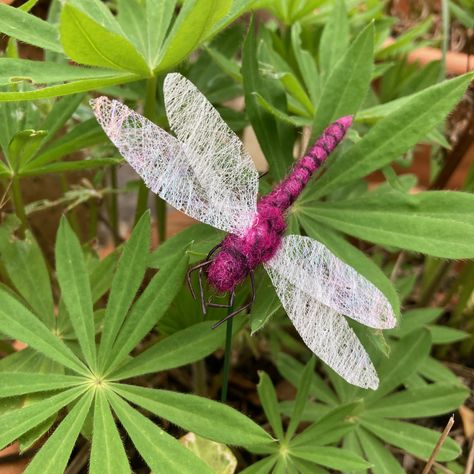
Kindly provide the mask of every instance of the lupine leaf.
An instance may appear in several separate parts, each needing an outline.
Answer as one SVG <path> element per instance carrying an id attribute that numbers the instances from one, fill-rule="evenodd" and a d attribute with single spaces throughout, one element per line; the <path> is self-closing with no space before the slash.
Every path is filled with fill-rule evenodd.
<path id="1" fill-rule="evenodd" d="M 73 376 L 58 374 L 44 373 L 46 374 L 36 373 L 6 372 L 0 372 L 0 398 L 6 397 L 10 397 L 32 393 L 60 389 L 70 388 L 84 382 L 84 378 Z"/>
<path id="2" fill-rule="evenodd" d="M 158 390 L 122 384 L 112 384 L 113 389 L 117 393 L 131 402 L 142 407 L 156 415 L 169 421 L 183 428 L 187 431 L 191 431 L 199 435 L 217 442 L 238 446 L 259 445 L 272 443 L 272 439 L 263 429 L 241 413 L 226 405 L 201 397 L 164 390 Z"/>
<path id="3" fill-rule="evenodd" d="M 401 384 L 410 375 L 415 372 L 423 361 L 428 356 L 431 346 L 431 339 L 427 330 L 423 329 L 410 334 L 396 343 L 392 346 L 389 358 L 384 360 L 377 369 L 379 376 L 381 382 L 378 389 L 366 395 L 365 400 L 366 404 L 368 405 L 381 398 Z"/>
<path id="4" fill-rule="evenodd" d="M 43 354 L 47 357 L 79 373 L 87 373 L 87 369 L 84 365 L 71 350 L 25 307 L 21 303 L 2 288 L 0 288 L 0 296 L 2 303 L 0 306 L 0 331 L 13 339 L 17 339 L 27 344 Z"/>
<path id="5" fill-rule="evenodd" d="M 163 57 L 159 60 L 158 67 L 159 70 L 166 70 L 177 64 L 187 57 L 207 36 L 210 32 L 213 26 L 227 14 L 231 5 L 231 0 L 188 0 L 184 4 L 163 48 L 164 52 Z"/>
<path id="6" fill-rule="evenodd" d="M 147 211 L 141 218 L 135 227 L 130 238 L 124 246 L 112 283 L 111 289 L 107 304 L 99 352 L 99 363 L 103 368 L 103 363 L 109 355 L 112 347 L 129 309 L 134 300 L 145 273 L 148 257 L 151 237 L 150 220 L 150 216 Z"/>
<path id="7" fill-rule="evenodd" d="M 344 54 L 349 43 L 349 25 L 346 8 L 344 0 L 338 0 L 333 3 L 332 11 L 326 23 L 321 37 L 319 49 L 319 62 L 321 71 L 327 78 L 336 63 Z"/>
<path id="8" fill-rule="evenodd" d="M 429 458 L 440 436 L 439 432 L 409 423 L 395 420 L 385 419 L 382 421 L 378 418 L 362 418 L 361 421 L 362 426 L 386 442 L 418 457 L 425 460 Z M 452 439 L 448 437 L 441 448 L 436 460 L 441 462 L 455 459 L 461 452 L 459 445 Z"/>
<path id="9" fill-rule="evenodd" d="M 6 92 L 0 92 L 0 102 L 9 102 L 41 99 L 62 96 L 94 90 L 138 80 L 142 77 L 129 73 L 121 73 L 111 71 L 110 76 L 96 79 L 84 79 L 37 89 L 24 91 Z"/>
<path id="10" fill-rule="evenodd" d="M 103 389 L 96 390 L 93 423 L 93 433 L 89 472 L 93 474 L 113 473 L 122 474 L 130 473 L 130 469 L 129 464 L 125 450 L 108 402 Z"/>
<path id="11" fill-rule="evenodd" d="M 318 181 L 318 186 L 315 190 L 313 196 L 321 197 L 345 183 L 352 181 L 386 165 L 404 153 L 426 136 L 427 133 L 440 123 L 461 98 L 466 88 L 474 76 L 473 72 L 427 88 L 413 96 L 394 111 L 381 120 L 356 144 L 332 163 Z"/>
<path id="12" fill-rule="evenodd" d="M 56 268 L 62 299 L 68 312 L 70 320 L 86 360 L 91 367 L 95 368 L 96 362 L 96 351 L 94 321 L 92 300 L 89 277 L 85 264 L 84 257 L 79 240 L 64 217 L 60 224 L 55 246 Z"/>
<path id="13" fill-rule="evenodd" d="M 278 405 L 278 401 L 275 389 L 269 376 L 265 372 L 261 371 L 259 373 L 259 382 L 257 386 L 257 390 L 262 407 L 269 422 L 274 432 L 278 439 L 283 440 L 284 436 L 283 428 Z"/>
<path id="14" fill-rule="evenodd" d="M 121 362 L 127 355 L 153 327 L 159 321 L 166 311 L 181 287 L 183 282 L 188 263 L 188 256 L 179 254 L 174 258 L 156 274 L 140 297 L 133 305 L 119 332 L 107 361 L 107 369 L 109 372 Z M 141 356 L 143 361 L 143 355 L 149 351 L 145 351 Z"/>
<path id="15" fill-rule="evenodd" d="M 202 461 L 183 446 L 175 439 L 145 417 L 118 396 L 110 391 L 107 396 L 122 425 L 128 433 L 134 444 L 149 467 L 155 472 L 174 472 L 194 474 L 213 474 L 213 471 Z"/>
<path id="16" fill-rule="evenodd" d="M 49 23 L 31 14 L 26 13 L 19 8 L 16 8 L 0 3 L 0 32 L 11 37 L 29 44 L 55 52 L 61 53 L 62 49 L 59 41 L 57 28 Z"/>
<path id="17" fill-rule="evenodd" d="M 391 474 L 404 474 L 405 470 L 400 465 L 397 460 L 386 446 L 374 436 L 370 433 L 360 428 L 357 432 L 357 436 L 365 453 L 367 460 L 373 464 L 371 471 L 375 474 L 386 474 L 388 471 Z"/>
<path id="18" fill-rule="evenodd" d="M 80 399 L 38 452 L 26 469 L 25 474 L 39 473 L 58 474 L 63 474 L 69 458 L 81 430 L 90 407 L 93 395 L 92 390 Z"/>
<path id="19" fill-rule="evenodd" d="M 70 389 L 49 397 L 41 401 L 33 403 L 24 407 L 11 410 L 0 416 L 0 424 L 2 427 L 0 434 L 0 449 L 1 449 L 16 439 L 21 435 L 61 410 L 65 406 L 80 396 L 84 389 L 81 387 Z"/>
<path id="20" fill-rule="evenodd" d="M 408 195 L 395 191 L 384 193 L 370 193 L 365 197 L 341 201 L 325 202 L 307 201 L 299 210 L 317 221 L 359 238 L 380 244 L 406 249 L 444 258 L 474 258 L 474 243 L 470 236 L 474 234 L 474 214 L 472 210 L 474 203 L 474 195 L 469 193 L 442 191 L 423 192 L 415 195 Z"/>
<path id="21" fill-rule="evenodd" d="M 324 446 L 326 447 L 320 447 L 316 446 L 312 447 L 305 446 L 305 447 L 292 448 L 291 453 L 294 456 L 313 462 L 320 465 L 340 471 L 367 469 L 372 465 L 359 456 L 347 450 L 339 448 Z"/>
<path id="22" fill-rule="evenodd" d="M 318 104 L 312 132 L 312 139 L 315 140 L 330 123 L 343 116 L 355 114 L 363 102 L 370 85 L 373 67 L 374 29 L 372 22 L 357 37 L 334 67 L 323 87 L 321 99 Z"/>
<path id="23" fill-rule="evenodd" d="M 224 343 L 225 332 L 223 327 L 212 330 L 211 326 L 214 321 L 204 321 L 177 332 L 158 342 L 127 363 L 122 367 L 112 373 L 110 377 L 114 380 L 122 379 L 154 372 L 166 370 L 188 364 L 199 360 L 213 352 Z"/>
<path id="24" fill-rule="evenodd" d="M 70 58 L 79 63 L 131 72 L 147 76 L 150 72 L 145 60 L 125 38 L 108 30 L 96 22 L 89 16 L 67 3 L 62 9 L 60 27 L 61 39 L 65 52 Z"/>
<path id="25" fill-rule="evenodd" d="M 13 237 L 13 230 L 3 225 L 0 229 L 0 254 L 3 265 L 10 279 L 18 292 L 25 300 L 39 318 L 49 327 L 53 327 L 54 323 L 54 305 L 50 280 L 45 261 L 40 248 L 33 236 L 29 231 L 25 233 L 24 241 Z"/>
<path id="26" fill-rule="evenodd" d="M 435 383 L 412 389 L 401 391 L 385 397 L 367 406 L 371 416 L 398 418 L 411 418 L 432 417 L 447 413 L 458 408 L 469 395 L 469 390 L 461 384 L 442 383 Z"/>

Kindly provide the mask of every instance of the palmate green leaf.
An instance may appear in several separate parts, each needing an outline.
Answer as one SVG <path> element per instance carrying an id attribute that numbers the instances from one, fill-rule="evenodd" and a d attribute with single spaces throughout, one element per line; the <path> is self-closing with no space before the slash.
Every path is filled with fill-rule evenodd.
<path id="1" fill-rule="evenodd" d="M 117 370 L 112 372 L 108 378 L 115 380 L 123 379 L 154 372 L 166 370 L 188 364 L 201 359 L 212 353 L 218 348 L 223 345 L 225 337 L 225 330 L 223 327 L 213 330 L 211 327 L 215 321 L 205 321 L 194 325 L 173 334 L 155 344 Z M 234 331 L 239 328 L 235 326 Z"/>
<path id="2" fill-rule="evenodd" d="M 22 395 L 31 393 L 47 391 L 68 388 L 84 383 L 84 378 L 75 376 L 47 373 L 44 374 L 40 373 L 2 372 L 0 374 L 0 398 Z"/>
<path id="3" fill-rule="evenodd" d="M 251 335 L 253 335 L 262 328 L 270 321 L 272 317 L 280 311 L 282 307 L 281 303 L 266 272 L 262 272 L 262 274 L 256 289 L 256 298 L 251 310 L 250 317 Z"/>
<path id="4" fill-rule="evenodd" d="M 428 328 L 431 334 L 433 344 L 449 344 L 457 342 L 471 337 L 467 332 L 453 328 L 441 326 L 430 325 Z"/>
<path id="5" fill-rule="evenodd" d="M 279 440 L 283 440 L 284 436 L 283 428 L 279 410 L 278 401 L 275 389 L 269 376 L 263 371 L 259 371 L 259 382 L 257 386 L 257 390 L 259 397 L 261 403 L 266 416 L 275 434 Z"/>
<path id="6" fill-rule="evenodd" d="M 427 357 L 418 368 L 418 372 L 424 377 L 429 380 L 435 382 L 445 382 L 457 385 L 459 381 L 456 375 L 444 365 L 444 364 L 432 357 Z"/>
<path id="7" fill-rule="evenodd" d="M 259 426 L 251 420 L 236 410 L 224 404 L 201 397 L 164 390 L 158 390 L 122 384 L 111 384 L 113 390 L 121 396 L 131 402 L 172 423 L 206 438 L 225 444 L 243 446 L 268 444 L 273 442 L 272 438 Z"/>
<path id="8" fill-rule="evenodd" d="M 82 94 L 76 94 L 74 95 L 65 97 L 55 101 L 53 106 L 50 112 L 41 125 L 43 129 L 47 131 L 47 134 L 44 138 L 43 145 L 47 144 L 66 123 L 71 117 L 86 95 Z"/>
<path id="9" fill-rule="evenodd" d="M 89 467 L 89 473 L 94 474 L 112 473 L 123 474 L 131 473 L 126 453 L 118 430 L 105 394 L 103 389 L 98 388 L 95 393 L 95 398 L 93 424 L 93 433 L 92 444 Z"/>
<path id="10" fill-rule="evenodd" d="M 322 73 L 327 77 L 336 63 L 344 54 L 349 43 L 349 25 L 346 8 L 344 0 L 336 0 L 333 4 L 332 10 L 323 30 L 319 47 L 319 64 Z"/>
<path id="11" fill-rule="evenodd" d="M 156 473 L 163 472 L 174 472 L 194 474 L 212 474 L 213 472 L 207 465 L 183 446 L 175 439 L 149 420 L 112 392 L 108 392 L 107 397 L 111 404 L 121 423 L 129 435 L 137 449 L 149 467 Z"/>
<path id="12" fill-rule="evenodd" d="M 8 102 L 41 99 L 69 95 L 107 87 L 139 80 L 142 77 L 136 74 L 111 71 L 108 77 L 88 79 L 81 79 L 62 84 L 55 85 L 32 90 L 8 92 L 0 92 L 0 102 Z"/>
<path id="13" fill-rule="evenodd" d="M 24 165 L 38 150 L 46 135 L 46 131 L 40 130 L 27 129 L 18 131 L 12 138 L 8 147 L 8 160 L 10 165 L 16 174 L 19 172 Z"/>
<path id="14" fill-rule="evenodd" d="M 357 36 L 352 44 L 334 67 L 323 87 L 321 99 L 318 104 L 312 131 L 312 140 L 315 140 L 330 123 L 339 118 L 346 115 L 353 115 L 359 108 L 363 102 L 370 85 L 373 67 L 374 29 L 372 22 Z"/>
<path id="15" fill-rule="evenodd" d="M 297 393 L 291 417 L 286 433 L 286 439 L 288 440 L 292 438 L 301 420 L 302 416 L 307 400 L 310 391 L 312 379 L 312 375 L 314 371 L 316 360 L 314 356 L 312 356 L 301 373 L 301 374 L 297 389 Z"/>
<path id="16" fill-rule="evenodd" d="M 474 258 L 474 243 L 471 237 L 474 233 L 474 194 L 458 192 L 438 191 L 423 192 L 412 196 L 393 191 L 387 193 L 371 195 L 351 200 L 328 202 L 306 202 L 298 209 L 314 220 L 356 237 L 376 243 L 419 252 L 443 258 Z"/>
<path id="17" fill-rule="evenodd" d="M 107 304 L 104 325 L 102 333 L 99 351 L 99 368 L 104 369 L 104 363 L 109 356 L 110 352 L 115 340 L 143 279 L 147 265 L 151 237 L 150 220 L 150 215 L 147 211 L 141 218 L 135 227 L 130 238 L 125 245 L 121 256 L 113 279 L 109 298 Z"/>
<path id="18" fill-rule="evenodd" d="M 364 138 L 333 162 L 326 172 L 319 180 L 313 196 L 321 197 L 336 189 L 343 184 L 364 176 L 373 171 L 381 168 L 400 156 L 425 137 L 429 131 L 442 121 L 459 100 L 473 77 L 474 73 L 470 73 L 428 88 L 414 95 L 407 101 L 375 125 Z"/>
<path id="19" fill-rule="evenodd" d="M 74 127 L 67 133 L 52 143 L 38 155 L 33 158 L 27 165 L 23 167 L 23 171 L 42 167 L 62 157 L 87 147 L 100 143 L 106 142 L 107 139 L 105 134 L 94 118 L 82 122 Z"/>
<path id="20" fill-rule="evenodd" d="M 84 374 L 88 374 L 88 369 L 66 345 L 56 336 L 35 316 L 15 298 L 2 288 L 0 288 L 0 298 L 2 302 L 0 309 L 0 331 L 13 339 L 17 339 L 25 343 L 47 357 L 77 372 Z"/>
<path id="21" fill-rule="evenodd" d="M 443 308 L 417 308 L 404 312 L 398 327 L 388 331 L 387 334 L 402 338 L 414 331 L 424 327 L 438 318 L 443 312 Z"/>
<path id="22" fill-rule="evenodd" d="M 117 6 L 118 10 L 117 19 L 126 37 L 135 47 L 140 54 L 146 58 L 148 64 L 150 64 L 148 57 L 148 32 L 145 26 L 147 21 L 147 14 L 149 13 L 146 9 L 146 4 L 137 0 L 117 0 Z"/>
<path id="23" fill-rule="evenodd" d="M 69 458 L 83 425 L 91 404 L 94 392 L 90 391 L 80 399 L 56 429 L 33 459 L 26 469 L 25 474 L 39 473 L 58 474 L 62 474 L 66 467 Z"/>
<path id="24" fill-rule="evenodd" d="M 312 103 L 315 104 L 319 97 L 321 87 L 319 73 L 315 60 L 309 52 L 303 49 L 302 45 L 301 36 L 302 28 L 300 23 L 294 23 L 291 28 L 291 36 L 292 50 L 296 60 L 302 78 Z"/>
<path id="25" fill-rule="evenodd" d="M 416 371 L 423 361 L 428 356 L 431 346 L 431 339 L 428 330 L 422 329 L 412 333 L 392 345 L 389 359 L 384 359 L 377 369 L 380 380 L 381 381 L 378 389 L 369 393 L 365 396 L 365 402 L 368 407 L 401 384 L 408 377 Z"/>
<path id="26" fill-rule="evenodd" d="M 2 449 L 7 445 L 32 428 L 36 426 L 48 418 L 79 397 L 85 390 L 81 387 L 77 387 L 59 393 L 59 394 L 51 396 L 41 401 L 33 403 L 24 407 L 11 410 L 0 416 L 0 425 L 2 429 L 0 433 L 0 449 Z"/>
<path id="27" fill-rule="evenodd" d="M 57 28 L 53 25 L 31 14 L 29 14 L 19 8 L 16 8 L 0 3 L 0 32 L 11 37 L 26 43 L 55 52 L 61 53 L 62 49 L 59 43 L 58 32 Z"/>
<path id="28" fill-rule="evenodd" d="M 49 327 L 53 327 L 54 321 L 54 305 L 50 280 L 48 271 L 41 250 L 31 233 L 27 230 L 24 240 L 16 239 L 13 235 L 14 228 L 19 227 L 19 221 L 15 218 L 16 222 L 12 222 L 12 227 L 6 225 L 8 217 L 0 228 L 0 256 L 2 264 L 9 278 L 18 292 L 41 320 Z"/>
<path id="29" fill-rule="evenodd" d="M 298 208 L 294 210 L 302 226 L 308 235 L 319 241 L 328 247 L 336 256 L 349 265 L 350 265 L 382 291 L 390 303 L 395 314 L 400 315 L 400 301 L 396 290 L 390 280 L 373 260 L 369 258 L 361 251 L 351 244 L 338 233 L 319 225 L 312 217 L 312 212 L 305 212 L 305 208 L 310 209 L 311 207 L 302 202 L 301 206 L 297 204 Z"/>
<path id="30" fill-rule="evenodd" d="M 411 418 L 432 417 L 447 413 L 458 408 L 469 395 L 469 390 L 464 386 L 459 384 L 445 383 L 436 383 L 395 393 L 375 402 L 368 407 L 371 416 L 395 418 Z"/>
<path id="31" fill-rule="evenodd" d="M 68 81 L 73 81 L 89 79 L 98 79 L 109 78 L 115 73 L 109 69 L 74 66 L 68 64 L 54 63 L 21 59 L 0 58 L 0 84 L 5 85 L 18 84 L 24 82 L 35 84 L 56 84 Z M 59 116 L 51 115 L 52 111 L 48 117 L 47 121 Z M 79 98 L 75 97 L 73 103 Z"/>
<path id="32" fill-rule="evenodd" d="M 193 50 L 197 48 L 202 41 L 209 36 L 213 26 L 227 14 L 231 6 L 231 0 L 186 0 L 176 20 L 163 48 L 164 53 L 158 62 L 158 70 L 162 71 L 170 68 L 179 63 L 189 55 Z"/>
<path id="33" fill-rule="evenodd" d="M 326 447 L 310 446 L 293 447 L 291 450 L 292 455 L 317 464 L 334 469 L 343 471 L 350 470 L 358 470 L 370 468 L 372 465 L 359 456 L 347 450 L 339 448 L 324 446 Z"/>
<path id="34" fill-rule="evenodd" d="M 61 296 L 67 310 L 72 325 L 86 360 L 91 368 L 96 369 L 96 351 L 93 309 L 89 277 L 85 264 L 84 257 L 79 240 L 67 221 L 66 217 L 62 217 L 56 239 L 55 252 L 56 268 L 58 280 L 61 291 Z"/>
<path id="35" fill-rule="evenodd" d="M 123 36 L 125 35 L 118 21 L 106 4 L 100 0 L 67 0 L 71 5 L 80 10 L 85 14 L 86 14 L 108 30 Z"/>
<path id="36" fill-rule="evenodd" d="M 404 474 L 405 470 L 401 466 L 390 451 L 385 445 L 374 436 L 367 431 L 360 428 L 357 432 L 357 437 L 367 458 L 368 461 L 372 463 L 371 471 L 375 474 L 385 474 L 388 472 L 391 474 Z"/>
<path id="37" fill-rule="evenodd" d="M 297 387 L 304 367 L 300 362 L 288 355 L 282 352 L 277 355 L 276 363 L 279 373 L 295 387 Z M 334 393 L 327 385 L 318 374 L 313 373 L 311 379 L 310 394 L 327 404 L 331 406 L 334 406 L 338 404 L 338 400 Z"/>
<path id="38" fill-rule="evenodd" d="M 294 128 L 285 123 L 277 121 L 274 116 L 259 105 L 255 93 L 259 93 L 265 100 L 280 110 L 286 110 L 286 95 L 283 89 L 276 82 L 260 77 L 257 52 L 257 40 L 252 20 L 244 44 L 242 66 L 242 70 L 246 109 L 250 122 L 254 129 L 261 148 L 270 164 L 270 172 L 276 180 L 283 178 L 286 174 L 289 166 L 292 161 L 292 156 L 294 140 Z"/>
<path id="39" fill-rule="evenodd" d="M 156 274 L 140 297 L 132 307 L 120 330 L 108 357 L 105 361 L 104 366 L 109 373 L 122 362 L 129 352 L 133 350 L 143 337 L 152 329 L 165 313 L 171 303 L 181 287 L 184 279 L 188 263 L 188 256 L 178 254 L 165 266 Z"/>
<path id="40" fill-rule="evenodd" d="M 390 444 L 415 455 L 415 456 L 425 460 L 429 458 L 440 436 L 439 432 L 432 430 L 413 424 L 405 422 L 387 419 L 373 418 L 364 418 L 360 420 L 361 425 L 375 435 Z M 459 445 L 452 439 L 448 437 L 441 448 L 436 460 L 441 462 L 455 459 L 461 452 Z"/>
<path id="41" fill-rule="evenodd" d="M 355 421 L 353 418 L 362 406 L 359 402 L 354 402 L 348 404 L 342 405 L 332 410 L 317 421 L 308 427 L 302 432 L 294 437 L 291 441 L 291 446 L 294 447 L 316 445 L 320 446 L 336 442 L 349 432 L 353 430 L 355 426 Z"/>
<path id="42" fill-rule="evenodd" d="M 65 4 L 61 12 L 60 31 L 61 42 L 66 53 L 70 58 L 79 63 L 95 66 L 105 67 L 122 71 L 128 71 L 148 77 L 151 72 L 143 57 L 128 40 L 114 32 L 108 30 L 90 17 L 70 4 Z"/>
<path id="43" fill-rule="evenodd" d="M 278 455 L 273 455 L 275 456 L 270 456 L 260 460 L 241 471 L 241 474 L 267 474 L 275 471 L 273 469 L 278 459 Z"/>
<path id="44" fill-rule="evenodd" d="M 29 167 L 18 175 L 22 177 L 38 176 L 44 174 L 50 174 L 68 172 L 83 170 L 88 170 L 121 164 L 124 161 L 120 158 L 85 158 L 87 159 L 72 161 L 67 161 L 49 164 L 44 166 L 36 167 Z"/>
<path id="45" fill-rule="evenodd" d="M 147 32 L 147 43 L 148 47 L 147 52 L 147 59 L 152 69 L 156 68 L 158 61 L 168 29 L 172 20 L 177 1 L 175 0 L 145 0 L 146 10 Z"/>

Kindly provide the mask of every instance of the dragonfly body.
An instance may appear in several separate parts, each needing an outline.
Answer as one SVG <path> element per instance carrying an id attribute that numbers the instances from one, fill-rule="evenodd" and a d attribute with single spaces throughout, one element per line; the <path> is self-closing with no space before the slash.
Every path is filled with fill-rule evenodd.
<path id="1" fill-rule="evenodd" d="M 344 137 L 352 122 L 352 116 L 347 116 L 339 119 L 328 127 L 307 154 L 298 161 L 288 176 L 267 195 L 262 197 L 257 204 L 257 213 L 251 226 L 242 235 L 230 234 L 222 241 L 219 252 L 209 265 L 207 272 L 208 283 L 220 292 L 230 292 L 250 274 L 258 265 L 268 262 L 276 253 L 280 245 L 286 228 L 285 213 L 301 193 L 315 171 L 319 169 L 329 155 Z"/>

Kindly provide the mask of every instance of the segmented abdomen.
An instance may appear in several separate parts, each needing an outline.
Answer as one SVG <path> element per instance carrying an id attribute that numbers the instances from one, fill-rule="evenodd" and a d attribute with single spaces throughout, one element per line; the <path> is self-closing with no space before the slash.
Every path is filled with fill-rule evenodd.
<path id="1" fill-rule="evenodd" d="M 300 194 L 315 171 L 320 168 L 323 163 L 344 137 L 348 129 L 352 123 L 352 116 L 346 116 L 339 119 L 326 128 L 323 133 L 307 154 L 298 161 L 290 173 L 280 184 L 276 186 L 272 192 L 262 198 L 258 204 L 268 205 L 279 208 L 283 211 L 287 210 Z"/>

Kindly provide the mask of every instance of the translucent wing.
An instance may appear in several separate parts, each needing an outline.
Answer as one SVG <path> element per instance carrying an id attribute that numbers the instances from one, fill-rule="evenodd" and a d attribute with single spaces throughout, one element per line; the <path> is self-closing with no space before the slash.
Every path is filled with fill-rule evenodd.
<path id="1" fill-rule="evenodd" d="M 265 266 L 276 289 L 278 295 L 288 315 L 307 346 L 335 371 L 349 382 L 362 387 L 375 389 L 378 385 L 378 377 L 367 353 L 341 313 L 346 314 L 365 324 L 369 323 L 373 327 L 393 327 L 396 321 L 388 302 L 378 289 L 350 267 L 333 255 L 326 247 L 310 238 L 292 235 L 284 238 L 282 245 L 277 253 Z"/>
<path id="2" fill-rule="evenodd" d="M 333 254 L 327 247 L 313 239 L 296 235 L 291 235 L 284 238 L 282 246 L 268 265 L 284 270 L 292 283 L 315 299 L 337 312 L 352 318 L 363 324 L 374 328 L 387 329 L 396 326 L 396 319 L 391 306 L 387 299 L 380 290 L 356 271 Z"/>
<path id="3" fill-rule="evenodd" d="M 169 118 L 177 134 L 177 139 L 119 102 L 102 97 L 92 101 L 94 112 L 99 122 L 111 140 L 151 190 L 177 209 L 198 220 L 225 231 L 240 234 L 250 225 L 256 212 L 256 200 L 258 185 L 258 174 L 249 156 L 245 153 L 238 137 L 230 130 L 214 108 L 191 83 L 178 74 L 167 75 L 165 83 L 165 93 Z M 182 103 L 177 99 L 176 94 L 187 100 Z M 186 120 L 193 122 L 185 125 Z M 195 113 L 190 113 L 191 106 Z"/>

